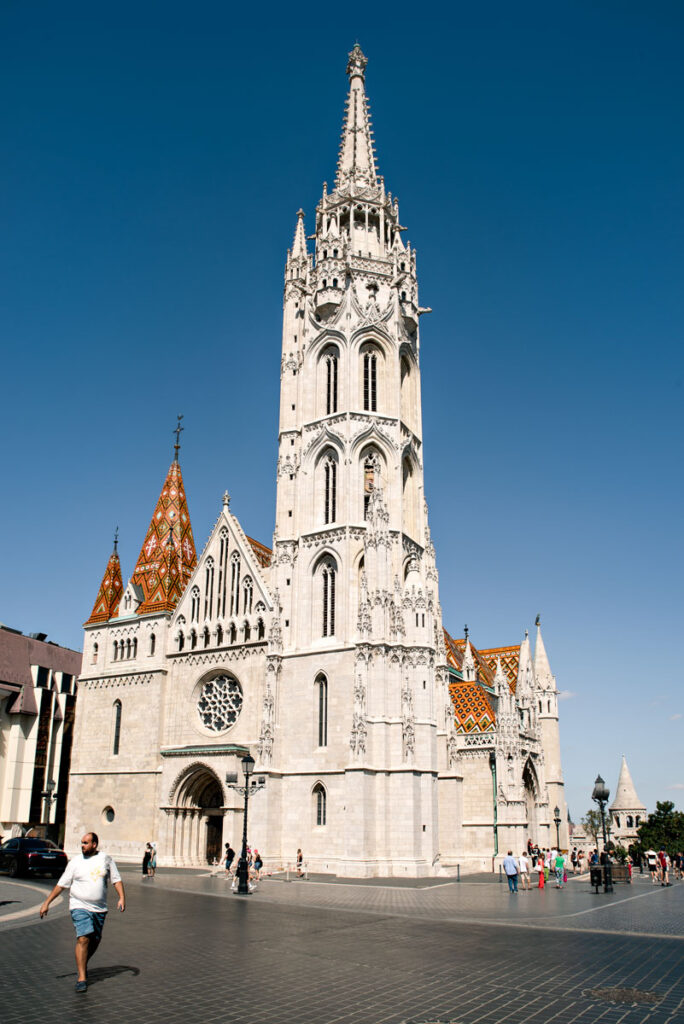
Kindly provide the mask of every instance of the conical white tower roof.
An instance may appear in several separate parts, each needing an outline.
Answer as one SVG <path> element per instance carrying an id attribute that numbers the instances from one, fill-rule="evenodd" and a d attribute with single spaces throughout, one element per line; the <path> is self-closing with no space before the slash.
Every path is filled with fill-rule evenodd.
<path id="1" fill-rule="evenodd" d="M 623 755 L 622 760 L 615 798 L 610 807 L 611 811 L 645 810 L 645 806 L 638 798 L 630 772 L 628 768 L 625 756 Z"/>

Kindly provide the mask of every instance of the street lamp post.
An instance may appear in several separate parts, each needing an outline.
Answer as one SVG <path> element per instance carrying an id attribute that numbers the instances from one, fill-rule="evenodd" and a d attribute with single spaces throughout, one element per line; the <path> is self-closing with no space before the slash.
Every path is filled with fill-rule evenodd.
<path id="1" fill-rule="evenodd" d="M 247 853 L 248 802 L 250 794 L 258 792 L 265 784 L 265 779 L 261 778 L 252 780 L 255 762 L 252 756 L 248 754 L 241 759 L 245 782 L 244 786 L 237 785 L 237 774 L 226 774 L 226 782 L 230 787 L 244 796 L 244 810 L 242 848 L 236 871 L 238 883 L 236 894 L 243 895 L 249 895 L 249 873 Z"/>
<path id="2" fill-rule="evenodd" d="M 557 805 L 554 809 L 554 820 L 556 827 L 557 842 L 556 846 L 558 851 L 560 851 L 560 842 L 559 833 L 561 821 L 560 810 Z"/>
<path id="3" fill-rule="evenodd" d="M 606 826 L 605 815 L 605 808 L 609 798 L 610 791 L 602 777 L 598 775 L 595 781 L 595 785 L 592 794 L 592 798 L 598 805 L 600 810 L 602 826 L 603 842 L 604 862 L 603 866 L 604 872 L 604 892 L 611 892 L 613 891 L 611 866 L 608 862 Z"/>
<path id="4" fill-rule="evenodd" d="M 49 838 L 52 800 L 56 799 L 57 795 L 55 791 L 56 787 L 56 783 L 54 779 L 50 779 L 46 785 L 46 789 L 40 793 L 44 802 L 44 818 L 46 838 Z"/>

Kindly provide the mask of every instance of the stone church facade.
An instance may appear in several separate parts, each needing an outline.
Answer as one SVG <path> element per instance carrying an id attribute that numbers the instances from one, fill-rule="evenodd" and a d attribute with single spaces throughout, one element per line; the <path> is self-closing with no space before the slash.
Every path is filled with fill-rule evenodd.
<path id="1" fill-rule="evenodd" d="M 134 860 L 147 840 L 157 840 L 161 864 L 200 865 L 214 859 L 228 839 L 237 847 L 242 830 L 242 802 L 224 782 L 249 750 L 266 785 L 250 804 L 250 835 L 270 865 L 291 863 L 301 847 L 310 869 L 347 875 L 429 875 L 451 870 L 488 868 L 511 847 L 520 852 L 529 836 L 545 846 L 555 837 L 554 804 L 566 821 L 558 726 L 557 688 L 538 629 L 534 655 L 527 637 L 516 646 L 478 651 L 468 636 L 456 641 L 443 629 L 436 562 L 424 492 L 419 334 L 421 316 L 415 250 L 403 241 L 398 206 L 376 169 L 365 83 L 366 58 L 356 45 L 348 61 L 349 91 L 334 189 L 324 191 L 316 210 L 314 251 L 309 253 L 301 210 L 285 271 L 275 529 L 271 549 L 248 537 L 231 510 L 227 493 L 202 555 L 196 554 L 177 446 L 130 582 L 124 587 L 116 544 L 86 627 L 67 828 L 71 849 L 86 826 L 98 828 L 110 853 Z"/>

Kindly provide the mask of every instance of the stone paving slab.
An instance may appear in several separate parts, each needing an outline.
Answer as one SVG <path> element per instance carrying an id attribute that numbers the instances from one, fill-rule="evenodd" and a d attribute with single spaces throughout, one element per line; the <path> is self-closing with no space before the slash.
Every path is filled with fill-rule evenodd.
<path id="1" fill-rule="evenodd" d="M 74 993 L 73 930 L 66 914 L 4 933 L 0 997 L 3 1024 L 69 1022 L 158 1024 L 219 1021 L 231 1024 L 406 1024 L 410 1021 L 458 1024 L 677 1024 L 684 1021 L 683 948 L 681 942 L 629 934 L 597 935 L 569 930 L 540 931 L 532 926 L 515 931 L 492 924 L 475 924 L 364 912 L 335 906 L 317 907 L 274 901 L 266 884 L 254 897 L 218 896 L 197 892 L 177 892 L 159 881 L 144 884 L 132 877 L 126 879 L 130 905 L 125 915 L 110 911 L 101 948 L 92 964 L 89 990 L 84 997 Z M 658 1001 L 633 1005 L 591 995 L 601 989 L 619 993 L 635 989 Z M 274 891 L 344 893 L 344 886 L 300 886 L 272 882 Z M 393 890 L 387 895 L 427 900 L 443 890 Z M 664 905 L 662 892 L 635 901 L 637 906 Z M 523 902 L 499 900 L 502 919 Z M 587 894 L 555 893 L 582 901 Z M 365 897 L 381 890 L 357 887 Z M 610 909 L 617 912 L 626 905 L 613 903 Z M 219 879 L 199 879 L 214 886 Z"/>

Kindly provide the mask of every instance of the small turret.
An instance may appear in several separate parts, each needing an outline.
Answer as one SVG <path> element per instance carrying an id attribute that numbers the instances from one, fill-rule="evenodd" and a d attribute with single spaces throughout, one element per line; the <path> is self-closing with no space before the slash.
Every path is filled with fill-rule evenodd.
<path id="1" fill-rule="evenodd" d="M 118 553 L 118 526 L 115 532 L 113 550 L 106 567 L 91 614 L 85 625 L 105 622 L 115 617 L 123 592 L 123 585 L 121 569 Z"/>

